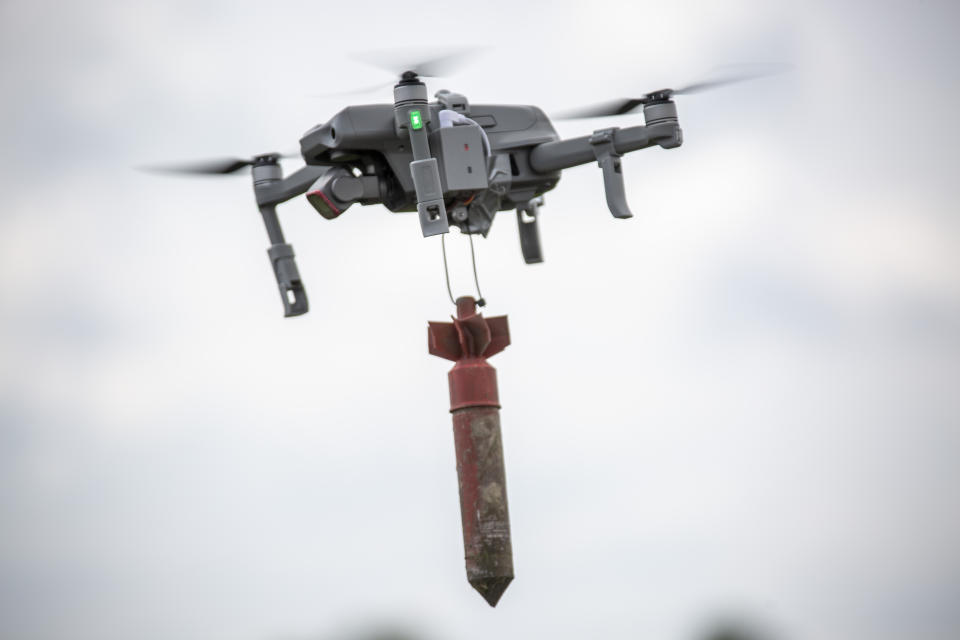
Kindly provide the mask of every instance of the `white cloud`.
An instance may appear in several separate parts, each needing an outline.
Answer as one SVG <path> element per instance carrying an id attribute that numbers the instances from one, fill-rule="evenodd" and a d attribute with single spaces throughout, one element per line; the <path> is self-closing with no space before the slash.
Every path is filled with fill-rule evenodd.
<path id="1" fill-rule="evenodd" d="M 718 615 L 751 616 L 792 638 L 946 638 L 956 636 L 956 498 L 958 265 L 953 151 L 951 72 L 955 45 L 942 34 L 956 12 L 938 4 L 907 19 L 899 5 L 870 8 L 868 29 L 848 8 L 816 6 L 784 13 L 749 2 L 624 7 L 611 3 L 444 8 L 206 3 L 59 6 L 10 2 L 1 5 L 0 76 L 10 94 L 2 108 L 6 207 L 0 228 L 0 521 L 0 628 L 10 636 L 242 638 L 336 634 L 367 616 L 404 621 L 431 637 L 684 637 Z M 524 267 L 509 212 L 478 245 L 481 283 L 493 314 L 509 313 L 515 344 L 498 356 L 518 577 L 496 611 L 488 611 L 464 581 L 443 362 L 426 355 L 425 321 L 449 315 L 437 242 L 421 239 L 414 218 L 359 206 L 332 223 L 296 201 L 280 210 L 311 299 L 310 315 L 284 321 L 265 253 L 266 240 L 245 179 L 181 180 L 135 173 L 133 164 L 294 148 L 299 134 L 347 102 L 313 100 L 308 94 L 368 84 L 383 75 L 347 60 L 344 52 L 401 45 L 424 23 L 440 44 L 495 41 L 496 46 L 446 84 L 477 101 L 535 102 L 551 109 L 694 78 L 716 64 L 747 55 L 798 56 L 795 75 L 682 101 L 685 147 L 630 155 L 624 162 L 634 220 L 610 220 L 596 167 L 576 168 L 548 198 L 541 224 L 547 263 Z M 466 244 L 454 235 L 450 243 L 456 292 L 472 289 Z M 923 117 L 898 94 L 917 68 Z M 564 123 L 560 133 L 579 136 L 594 123 Z M 891 32 L 917 46 L 888 46 Z"/>

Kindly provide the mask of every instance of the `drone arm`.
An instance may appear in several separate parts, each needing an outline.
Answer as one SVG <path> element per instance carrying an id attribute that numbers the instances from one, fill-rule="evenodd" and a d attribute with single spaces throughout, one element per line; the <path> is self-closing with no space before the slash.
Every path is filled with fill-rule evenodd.
<path id="1" fill-rule="evenodd" d="M 252 174 L 256 199 L 271 245 L 267 251 L 276 279 L 284 308 L 285 317 L 301 315 L 309 311 L 308 302 L 303 284 L 295 260 L 295 256 L 292 245 L 286 243 L 276 212 L 276 205 L 306 191 L 309 186 L 311 174 L 319 173 L 317 167 L 306 167 L 283 180 L 281 169 L 275 158 L 265 158 L 252 166 Z"/>
<path id="2" fill-rule="evenodd" d="M 543 143 L 533 148 L 530 155 L 530 164 L 534 171 L 545 174 L 593 162 L 597 160 L 591 139 L 594 136 L 588 135 L 572 139 Z M 613 147 L 617 154 L 621 154 L 657 145 L 667 149 L 679 146 L 682 141 L 680 128 L 674 123 L 649 126 L 638 126 L 612 130 Z"/>
<path id="3" fill-rule="evenodd" d="M 255 195 L 271 244 L 268 253 L 279 289 L 286 317 L 300 315 L 308 311 L 308 302 L 295 260 L 295 255 L 292 246 L 286 242 L 276 212 L 276 205 L 309 191 L 308 200 L 326 217 L 335 217 L 357 200 L 372 201 L 379 200 L 379 185 L 376 177 L 366 176 L 354 176 L 343 167 L 305 166 L 284 179 L 276 160 L 253 165 L 253 174 Z M 334 202 L 339 206 L 331 216 L 327 206 L 318 206 L 318 201 L 310 198 L 316 194 L 328 206 Z"/>
<path id="4" fill-rule="evenodd" d="M 330 167 L 307 165 L 285 178 L 259 186 L 255 190 L 258 205 L 262 207 L 266 205 L 275 205 L 291 199 L 306 192 L 319 177 L 328 171 Z"/>
<path id="5" fill-rule="evenodd" d="M 627 203 L 621 161 L 621 154 L 655 145 L 668 149 L 682 144 L 682 133 L 674 117 L 671 121 L 623 129 L 613 128 L 597 130 L 593 135 L 541 144 L 533 148 L 530 155 L 530 165 L 536 172 L 547 173 L 596 161 L 602 170 L 607 207 L 615 218 L 629 218 L 633 215 Z"/>
<path id="6" fill-rule="evenodd" d="M 295 256 L 292 245 L 286 243 L 277 217 L 275 205 L 260 205 L 260 211 L 264 221 L 271 244 L 267 251 L 279 289 L 284 308 L 285 317 L 300 315 L 308 311 L 308 303 L 305 290 L 295 260 Z"/>
<path id="7" fill-rule="evenodd" d="M 284 244 L 285 240 L 276 211 L 276 205 L 270 204 L 265 205 L 259 205 L 259 209 L 264 222 L 268 237 L 272 245 Z"/>

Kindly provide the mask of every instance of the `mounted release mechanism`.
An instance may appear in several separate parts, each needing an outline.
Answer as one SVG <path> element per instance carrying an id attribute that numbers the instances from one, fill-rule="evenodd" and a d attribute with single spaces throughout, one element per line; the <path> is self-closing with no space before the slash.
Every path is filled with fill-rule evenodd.
<path id="1" fill-rule="evenodd" d="M 415 72 L 406 71 L 394 89 L 394 111 L 396 131 L 401 138 L 405 131 L 409 137 L 412 154 L 414 159 L 409 166 L 417 200 L 416 204 L 422 232 L 424 237 L 447 233 L 449 226 L 437 161 L 431 154 L 428 138 L 428 126 L 431 122 L 431 114 L 427 99 L 426 87 L 419 79 Z"/>

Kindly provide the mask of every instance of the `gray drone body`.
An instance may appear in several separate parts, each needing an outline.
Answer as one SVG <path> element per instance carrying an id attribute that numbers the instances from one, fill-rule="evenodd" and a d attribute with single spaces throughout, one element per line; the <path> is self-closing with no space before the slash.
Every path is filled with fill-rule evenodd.
<path id="1" fill-rule="evenodd" d="M 393 212 L 417 212 L 424 237 L 446 233 L 452 224 L 465 233 L 487 235 L 497 211 L 516 210 L 522 254 L 527 264 L 543 262 L 537 222 L 543 194 L 557 186 L 563 169 L 594 162 L 601 166 L 607 206 L 615 218 L 632 217 L 626 201 L 620 158 L 623 153 L 653 146 L 675 148 L 683 141 L 670 91 L 650 95 L 628 108 L 643 106 L 646 126 L 597 130 L 591 135 L 561 141 L 548 117 L 538 107 L 519 105 L 470 105 L 464 96 L 446 91 L 436 93 L 437 101 L 428 103 L 425 86 L 413 72 L 406 72 L 394 89 L 394 104 L 351 105 L 306 133 L 299 142 L 306 166 L 284 178 L 277 154 L 264 154 L 221 170 L 251 165 L 256 198 L 272 244 L 268 250 L 287 316 L 301 315 L 309 309 L 291 245 L 285 242 L 276 214 L 276 205 L 301 194 L 327 219 L 336 218 L 353 205 L 381 204 Z"/>
<path id="2" fill-rule="evenodd" d="M 441 76 L 464 51 L 409 65 L 393 88 L 393 104 L 371 104 L 346 107 L 326 122 L 311 129 L 300 139 L 300 154 L 306 165 L 285 178 L 276 153 L 160 168 L 168 171 L 223 175 L 251 166 L 255 196 L 272 245 L 268 250 L 287 316 L 303 315 L 309 308 L 291 245 L 285 242 L 275 206 L 302 194 L 324 218 L 335 219 L 353 205 L 381 204 L 392 212 L 417 212 L 423 237 L 443 234 L 456 225 L 464 234 L 486 236 L 498 211 L 516 210 L 522 255 L 527 264 L 543 262 L 538 226 L 542 195 L 558 186 L 562 170 L 596 161 L 601 170 L 607 206 L 614 218 L 632 218 L 626 199 L 621 160 L 623 153 L 656 146 L 666 149 L 679 147 L 683 142 L 673 95 L 689 94 L 780 73 L 791 68 L 781 65 L 709 79 L 676 89 L 664 89 L 632 98 L 622 98 L 567 112 L 564 118 L 589 118 L 624 115 L 642 108 L 645 125 L 597 129 L 590 135 L 561 140 L 547 116 L 539 107 L 519 105 L 471 105 L 465 96 L 441 89 L 432 103 L 420 78 Z"/>
<path id="3" fill-rule="evenodd" d="M 497 211 L 515 209 L 555 187 L 560 177 L 560 169 L 538 173 L 530 167 L 530 150 L 537 145 L 560 139 L 543 110 L 532 106 L 470 105 L 460 95 L 451 105 L 450 94 L 441 94 L 445 102 L 428 104 L 421 112 L 431 157 L 435 157 L 444 207 L 450 209 L 449 222 L 465 232 L 486 235 Z M 346 107 L 329 121 L 311 130 L 301 140 L 301 152 L 308 165 L 354 167 L 367 176 L 377 176 L 376 190 L 369 181 L 368 191 L 357 199 L 347 184 L 353 182 L 349 177 L 333 187 L 334 195 L 347 197 L 342 202 L 380 203 L 393 212 L 418 211 L 418 196 L 411 165 L 415 160 L 408 134 L 396 131 L 394 105 L 383 104 Z M 445 110 L 454 111 L 473 122 L 441 127 L 439 113 Z M 446 225 L 428 225 L 425 236 L 447 231 Z M 323 211 L 327 217 L 336 217 L 334 211 Z M 490 145 L 489 152 L 485 147 L 484 134 Z"/>

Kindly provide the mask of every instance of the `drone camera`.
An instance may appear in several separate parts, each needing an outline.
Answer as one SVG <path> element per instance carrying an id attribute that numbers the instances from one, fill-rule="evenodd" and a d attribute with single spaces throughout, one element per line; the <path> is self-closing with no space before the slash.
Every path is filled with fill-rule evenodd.
<path id="1" fill-rule="evenodd" d="M 349 171 L 342 167 L 335 167 L 327 171 L 316 180 L 306 194 L 307 201 L 326 219 L 333 219 L 339 216 L 352 204 L 352 200 L 344 200 L 338 197 L 335 190 L 337 179 L 353 177 Z"/>

